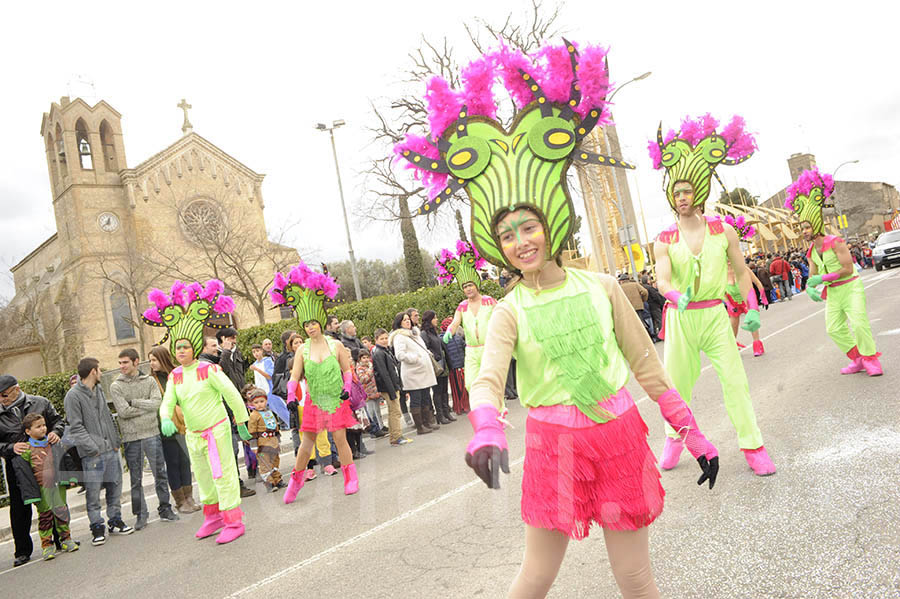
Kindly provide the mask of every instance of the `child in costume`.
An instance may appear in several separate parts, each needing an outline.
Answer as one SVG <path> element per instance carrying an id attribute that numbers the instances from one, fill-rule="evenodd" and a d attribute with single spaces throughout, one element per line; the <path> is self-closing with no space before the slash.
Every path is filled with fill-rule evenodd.
<path id="1" fill-rule="evenodd" d="M 267 490 L 273 492 L 286 486 L 278 469 L 280 464 L 280 443 L 281 433 L 277 416 L 268 406 L 268 391 L 252 385 L 245 394 L 253 408 L 249 415 L 248 430 L 252 437 L 257 440 L 257 451 L 258 471 Z"/>
<path id="2" fill-rule="evenodd" d="M 734 270 L 741 295 L 746 298 L 748 309 L 742 328 L 752 332 L 760 327 L 758 304 L 734 228 L 718 219 L 703 216 L 703 207 L 709 195 L 712 177 L 718 164 L 737 164 L 749 158 L 756 146 L 753 136 L 745 131 L 743 118 L 737 116 L 718 134 L 718 120 L 708 114 L 698 119 L 685 118 L 678 133 L 670 131 L 664 142 L 661 123 L 655 140 L 649 146 L 655 169 L 666 168 L 667 178 L 664 187 L 670 207 L 677 214 L 677 222 L 659 234 L 655 247 L 659 291 L 667 300 L 663 315 L 664 356 L 666 367 L 682 397 L 690 403 L 693 388 L 700 374 L 700 352 L 704 351 L 715 368 L 723 389 L 725 407 L 737 432 L 739 444 L 749 465 L 758 476 L 775 473 L 775 467 L 765 450 L 751 401 L 748 382 L 722 302 L 726 290 L 728 262 Z M 663 469 L 671 469 L 677 465 L 684 444 L 677 432 L 670 427 L 660 464 Z"/>
<path id="3" fill-rule="evenodd" d="M 465 378 L 467 390 L 477 377 L 484 349 L 484 343 L 488 324 L 493 308 L 497 303 L 495 299 L 481 294 L 480 287 L 482 280 L 477 271 L 485 266 L 485 261 L 468 242 L 459 240 L 456 245 L 456 255 L 446 249 L 442 249 L 438 260 L 435 264 L 438 274 L 437 279 L 442 283 L 449 283 L 455 280 L 467 297 L 458 305 L 450 325 L 444 333 L 442 342 L 449 343 L 461 323 L 465 333 L 466 346 L 465 351 Z"/>
<path id="4" fill-rule="evenodd" d="M 447 364 L 449 368 L 449 385 L 452 397 L 453 411 L 459 415 L 468 413 L 470 409 L 469 404 L 468 391 L 465 384 L 465 373 L 464 369 L 465 361 L 465 342 L 461 335 L 452 335 L 449 341 L 444 341 L 447 358 Z M 452 321 L 452 317 L 447 317 L 441 323 L 442 332 L 446 333 Z"/>
<path id="5" fill-rule="evenodd" d="M 62 448 L 57 449 L 57 455 L 54 457 L 54 448 L 47 439 L 47 427 L 44 417 L 39 413 L 28 413 L 23 420 L 24 430 L 28 437 L 28 448 L 17 457 L 27 463 L 27 469 L 19 469 L 13 461 L 13 467 L 19 479 L 23 479 L 23 470 L 31 474 L 39 489 L 39 496 L 31 499 L 23 497 L 25 504 L 34 503 L 38 511 L 38 530 L 41 543 L 43 560 L 55 559 L 54 528 L 57 533 L 61 550 L 67 552 L 77 551 L 79 547 L 78 543 L 71 539 L 69 510 L 66 503 L 66 489 L 77 484 L 77 479 L 61 480 L 55 464 L 60 462 Z M 19 480 L 20 489 L 29 489 L 28 481 Z"/>
<path id="6" fill-rule="evenodd" d="M 792 211 L 800 222 L 802 235 L 809 246 L 807 254 L 810 270 L 810 276 L 806 285 L 806 292 L 815 301 L 826 300 L 826 331 L 835 343 L 851 360 L 850 364 L 841 369 L 841 374 L 852 374 L 865 370 L 869 376 L 878 376 L 883 373 L 867 313 L 865 290 L 844 239 L 837 236 L 825 235 L 822 210 L 835 187 L 831 175 L 821 175 L 817 169 L 804 171 L 788 189 L 785 207 Z M 821 293 L 815 288 L 824 283 L 825 287 Z"/>
<path id="7" fill-rule="evenodd" d="M 251 438 L 246 426 L 249 416 L 242 397 L 219 365 L 197 360 L 203 348 L 203 325 L 217 327 L 207 322 L 212 316 L 229 314 L 234 308 L 234 302 L 229 296 L 221 295 L 225 284 L 213 278 L 203 286 L 195 282 L 188 285 L 176 280 L 168 294 L 158 289 L 151 290 L 147 297 L 154 305 L 143 313 L 143 321 L 152 326 L 167 327 L 167 332 L 161 343 L 169 339 L 171 351 L 180 365 L 170 373 L 162 403 L 159 410 L 162 434 L 169 437 L 177 431 L 172 419 L 176 404 L 182 408 L 186 428 L 185 439 L 203 507 L 204 521 L 195 537 L 205 538 L 224 528 L 215 541 L 220 544 L 229 543 L 244 534 L 238 473 L 233 450 L 230 424 L 223 399 L 233 413 L 239 436 L 246 442 Z"/>
<path id="8" fill-rule="evenodd" d="M 301 429 L 303 436 L 294 467 L 284 497 L 284 504 L 292 503 L 304 485 L 306 466 L 315 446 L 317 435 L 325 429 L 332 433 L 338 452 L 344 479 L 344 490 L 347 495 L 357 493 L 359 485 L 356 469 L 346 435 L 346 429 L 357 424 L 348 400 L 352 377 L 349 351 L 338 341 L 323 333 L 327 318 L 324 305 L 325 298 L 334 299 L 339 287 L 330 275 L 313 271 L 301 261 L 286 277 L 281 273 L 276 273 L 270 296 L 276 306 L 288 305 L 292 307 L 301 326 L 308 338 L 295 355 L 288 388 L 288 403 L 297 400 L 297 391 L 301 378 L 306 380 L 308 392 L 304 402 Z"/>
<path id="9" fill-rule="evenodd" d="M 743 298 L 732 267 L 729 262 L 728 267 L 728 276 L 724 300 L 726 309 L 728 313 L 735 339 L 737 339 L 740 317 L 749 312 L 749 305 Z M 728 214 L 725 218 L 725 222 L 734 228 L 740 240 L 751 240 L 755 234 L 755 228 L 747 223 L 742 214 L 735 218 Z M 758 357 L 764 354 L 765 350 L 760 337 L 759 329 L 755 329 L 750 332 L 753 340 L 753 357 Z M 759 290 L 759 297 L 763 298 L 763 305 L 768 303 L 763 285 L 749 267 L 747 271 L 755 288 Z M 737 341 L 737 346 L 742 349 L 746 346 Z M 751 287 L 751 294 L 755 293 Z"/>
<path id="10" fill-rule="evenodd" d="M 249 367 L 254 372 L 254 385 L 259 388 L 266 390 L 268 394 L 268 406 L 285 425 L 289 424 L 290 416 L 284 400 L 276 394 L 272 392 L 272 378 L 274 371 L 274 361 L 272 357 L 265 355 L 264 350 L 261 344 L 254 344 L 251 350 L 255 360 Z"/>
<path id="11" fill-rule="evenodd" d="M 414 156 L 410 140 L 398 149 L 411 160 L 427 151 L 426 167 L 449 170 L 454 179 L 447 179 L 450 191 L 464 187 L 472 203 L 472 239 L 480 254 L 494 264 L 516 273 L 517 284 L 493 309 L 478 377 L 471 383 L 469 418 L 475 433 L 467 448 L 466 461 L 490 488 L 499 488 L 499 471 L 509 472 L 504 423 L 504 388 L 511 356 L 517 359 L 519 400 L 528 409 L 521 515 L 527 526 L 524 563 L 509 592 L 509 597 L 544 596 L 553 583 L 570 538 L 584 539 L 594 521 L 602 526 L 612 568 L 623 596 L 659 597 L 650 569 L 648 525 L 661 513 L 664 494 L 647 440 L 647 428 L 625 386 L 631 370 L 667 419 L 684 435 L 702 470 L 701 482 L 714 483 L 718 469 L 717 451 L 698 430 L 692 414 L 671 384 L 634 309 L 613 277 L 560 267 L 559 256 L 572 232 L 575 216 L 565 179 L 572 160 L 625 167 L 618 159 L 590 153 L 577 146 L 604 115 L 605 98 L 609 89 L 604 50 L 593 46 L 578 50 L 567 41 L 563 46 L 545 46 L 532 58 L 504 47 L 463 69 L 464 92 L 437 92 L 448 87 L 444 80 L 431 80 L 428 104 L 439 154 L 421 146 Z M 496 73 L 502 77 L 520 108 L 509 133 L 496 122 L 491 86 Z M 628 562 L 631 576 L 625 576 L 624 563 Z"/>

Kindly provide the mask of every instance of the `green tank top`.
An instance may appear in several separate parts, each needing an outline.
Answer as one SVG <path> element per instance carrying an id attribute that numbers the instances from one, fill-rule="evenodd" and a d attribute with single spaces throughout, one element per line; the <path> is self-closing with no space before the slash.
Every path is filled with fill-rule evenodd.
<path id="1" fill-rule="evenodd" d="M 573 405 L 594 421 L 603 423 L 614 418 L 611 413 L 597 409 L 597 402 L 606 399 L 626 384 L 630 375 L 627 363 L 619 348 L 614 329 L 611 303 L 602 284 L 595 273 L 566 268 L 566 282 L 555 288 L 542 290 L 539 294 L 521 284 L 517 286 L 501 300 L 515 310 L 518 332 L 514 353 L 517 363 L 516 374 L 520 402 L 527 407 L 558 405 Z"/>
<path id="2" fill-rule="evenodd" d="M 692 302 L 723 298 L 727 284 L 728 248 L 728 241 L 720 222 L 714 219 L 707 219 L 707 228 L 700 254 L 696 256 L 692 253 L 679 229 L 677 234 L 668 247 L 668 255 L 670 259 L 672 272 L 671 281 L 673 285 L 679 292 L 684 293 L 690 285 L 695 285 Z"/>
<path id="3" fill-rule="evenodd" d="M 332 338 L 325 336 L 330 354 L 320 362 L 310 360 L 310 352 L 309 341 L 303 344 L 304 375 L 306 379 L 311 401 L 318 407 L 329 414 L 334 414 L 341 402 L 340 396 L 343 385 L 342 375 L 340 365 L 336 356 L 336 343 Z"/>
<path id="4" fill-rule="evenodd" d="M 815 243 L 811 245 L 808 257 L 816 265 L 818 274 L 823 275 L 840 271 L 842 267 L 839 259 L 836 253 L 833 249 L 834 244 L 838 241 L 842 241 L 841 237 L 833 236 L 826 236 L 823 242 L 823 250 L 821 254 L 815 249 Z M 839 282 L 844 281 L 858 275 L 858 272 L 855 264 L 853 264 L 853 272 L 849 275 L 843 277 L 834 282 Z M 826 283 L 826 285 L 830 285 L 834 283 Z"/>
<path id="5" fill-rule="evenodd" d="M 741 293 L 739 285 L 735 282 L 736 283 L 727 283 L 725 288 L 725 292 L 731 297 L 734 302 L 739 304 L 743 302 L 743 297 Z"/>
<path id="6" fill-rule="evenodd" d="M 489 296 L 481 296 L 482 303 L 476 316 L 468 307 L 468 303 L 464 302 L 457 308 L 461 313 L 462 325 L 464 330 L 467 346 L 474 347 L 479 347 L 483 346 L 485 341 L 488 325 L 493 308 L 496 304 L 496 300 Z"/>

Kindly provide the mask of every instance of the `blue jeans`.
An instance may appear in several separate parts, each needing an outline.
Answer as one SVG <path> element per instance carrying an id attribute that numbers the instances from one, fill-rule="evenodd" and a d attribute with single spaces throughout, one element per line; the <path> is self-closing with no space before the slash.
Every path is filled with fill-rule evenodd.
<path id="1" fill-rule="evenodd" d="M 101 516 L 100 493 L 101 489 L 105 489 L 107 516 L 109 522 L 121 520 L 121 509 L 120 498 L 122 483 L 122 469 L 118 451 L 110 451 L 96 456 L 82 458 L 82 463 L 86 493 L 86 506 L 91 528 L 102 527 L 104 523 Z"/>
<path id="2" fill-rule="evenodd" d="M 146 455 L 154 478 L 156 494 L 159 503 L 158 512 L 170 507 L 167 474 L 161 439 L 158 434 L 152 437 L 124 443 L 124 455 L 129 470 L 131 490 L 132 512 L 135 516 L 148 515 L 148 509 L 142 487 L 143 465 L 143 456 Z"/>

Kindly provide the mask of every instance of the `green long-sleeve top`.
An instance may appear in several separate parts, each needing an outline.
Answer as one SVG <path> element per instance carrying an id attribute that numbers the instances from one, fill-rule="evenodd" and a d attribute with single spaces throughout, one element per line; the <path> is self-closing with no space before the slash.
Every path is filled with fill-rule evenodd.
<path id="1" fill-rule="evenodd" d="M 227 376 L 218 365 L 198 361 L 186 367 L 178 367 L 170 373 L 163 401 L 160 407 L 160 419 L 171 419 L 176 403 L 181 406 L 184 415 L 186 427 L 189 431 L 200 432 L 213 426 L 228 417 L 222 400 L 226 402 L 234 415 L 237 424 L 249 421 L 249 415 L 239 393 Z"/>

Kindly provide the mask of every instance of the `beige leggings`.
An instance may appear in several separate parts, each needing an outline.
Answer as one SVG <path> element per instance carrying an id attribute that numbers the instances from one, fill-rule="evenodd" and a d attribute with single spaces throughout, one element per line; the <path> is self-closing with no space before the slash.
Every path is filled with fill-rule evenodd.
<path id="1" fill-rule="evenodd" d="M 645 527 L 636 531 L 625 531 L 603 530 L 609 560 L 618 586 L 624 599 L 659 599 L 660 595 L 652 575 L 649 554 L 649 529 Z M 565 555 L 569 538 L 561 532 L 526 526 L 526 548 L 522 565 L 508 592 L 509 599 L 536 599 L 545 597 L 554 582 Z"/>

